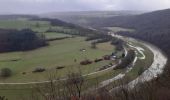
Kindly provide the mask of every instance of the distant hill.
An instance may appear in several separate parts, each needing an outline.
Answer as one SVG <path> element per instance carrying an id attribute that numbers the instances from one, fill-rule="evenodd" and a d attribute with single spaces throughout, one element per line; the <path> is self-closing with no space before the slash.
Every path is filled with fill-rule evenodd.
<path id="1" fill-rule="evenodd" d="M 33 15 L 0 15 L 0 20 L 18 20 L 22 19 L 20 20 L 25 19 L 29 20 L 42 21 L 47 21 L 51 22 L 52 25 L 57 26 L 62 26 L 71 27 L 75 27 L 75 25 L 70 23 L 65 22 L 55 18 L 56 19 L 44 18 L 40 18 L 39 16 Z"/>
<path id="2" fill-rule="evenodd" d="M 148 13 L 137 15 L 123 16 L 119 16 L 108 18 L 104 18 L 99 20 L 99 19 L 94 20 L 93 19 L 91 23 L 95 23 L 98 27 L 115 26 L 119 26 L 128 28 L 143 29 L 158 28 L 160 29 L 169 27 L 168 28 L 170 27 L 167 26 L 170 26 L 170 9 L 165 9 L 167 10 L 162 10 Z"/>
<path id="3" fill-rule="evenodd" d="M 165 51 L 170 55 L 170 35 L 170 9 L 165 9 L 167 10 L 163 10 L 152 12 L 139 15 L 132 16 L 128 16 L 114 17 L 106 19 L 103 19 L 100 21 L 104 23 L 96 23 L 97 27 L 115 26 L 119 27 L 132 28 L 137 30 L 134 32 L 119 32 L 119 33 L 130 36 L 142 39 L 149 42 L 153 43 L 158 46 Z"/>
<path id="4" fill-rule="evenodd" d="M 86 13 L 76 17 L 75 16 L 70 17 L 69 15 L 67 16 L 71 18 L 69 19 L 75 23 L 82 24 L 82 26 L 84 26 L 96 28 L 101 29 L 104 27 L 121 27 L 134 29 L 137 31 L 131 32 L 119 32 L 119 33 L 141 39 L 152 43 L 158 46 L 165 51 L 170 55 L 170 32 L 170 9 L 166 9 L 164 10 L 154 11 L 152 12 L 140 14 L 138 12 L 138 15 L 123 13 L 115 15 L 114 15 L 113 11 L 111 14 L 111 12 L 107 15 L 108 14 L 104 14 L 107 16 L 103 17 L 98 17 L 103 14 L 105 13 L 96 14 L 96 17 L 94 12 L 94 14 Z M 77 14 L 72 14 L 75 15 Z M 94 15 L 93 17 L 91 16 Z M 110 16 L 111 15 L 113 16 Z"/>
<path id="5" fill-rule="evenodd" d="M 15 20 L 21 18 L 28 18 L 26 19 L 38 18 L 38 16 L 30 15 L 0 15 L 0 20 Z"/>
<path id="6" fill-rule="evenodd" d="M 123 16 L 134 15 L 144 13 L 141 11 L 81 11 L 79 12 L 58 12 L 48 13 L 40 15 L 42 17 L 53 18 L 57 18 L 64 21 L 76 24 L 83 26 L 87 26 L 92 23 L 91 22 L 91 21 L 102 18 L 108 18 L 118 16 Z"/>

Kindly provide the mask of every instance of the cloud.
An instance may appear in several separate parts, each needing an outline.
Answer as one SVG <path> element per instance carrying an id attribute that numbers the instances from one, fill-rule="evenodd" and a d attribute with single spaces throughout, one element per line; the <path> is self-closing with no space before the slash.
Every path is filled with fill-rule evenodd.
<path id="1" fill-rule="evenodd" d="M 73 11 L 92 10 L 156 10 L 161 9 L 170 8 L 170 0 L 0 0 L 0 13 L 6 12 L 17 13 L 40 13 L 47 12 L 64 11 Z"/>
<path id="2" fill-rule="evenodd" d="M 119 2 L 117 2 L 117 5 L 121 6 L 122 9 L 137 10 L 154 10 L 163 9 L 170 8 L 170 0 L 139 0 L 141 1 L 137 0 L 126 0 L 126 2 L 123 1 L 125 0 L 119 0 Z"/>

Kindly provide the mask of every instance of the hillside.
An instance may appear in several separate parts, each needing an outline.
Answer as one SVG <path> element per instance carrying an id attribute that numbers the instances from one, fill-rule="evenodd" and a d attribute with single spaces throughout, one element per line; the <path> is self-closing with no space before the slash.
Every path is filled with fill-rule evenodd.
<path id="1" fill-rule="evenodd" d="M 121 32 L 122 34 L 138 38 L 145 40 L 149 42 L 153 43 L 158 46 L 162 49 L 167 53 L 170 54 L 170 51 L 168 49 L 170 46 L 168 43 L 170 40 L 170 20 L 169 22 L 170 14 L 170 9 L 165 10 L 159 11 L 144 14 L 136 16 L 127 17 L 127 19 L 123 21 L 119 20 L 120 22 L 121 23 L 117 23 L 111 22 L 114 23 L 113 26 L 118 26 L 120 27 L 133 28 L 137 30 L 134 32 L 133 33 L 135 34 L 132 34 L 128 32 Z"/>
<path id="2" fill-rule="evenodd" d="M 136 31 L 131 34 L 132 33 L 131 31 L 129 35 L 129 32 L 121 32 L 121 34 L 122 34 L 138 38 L 142 39 L 149 42 L 153 43 L 161 48 L 165 51 L 170 54 L 170 51 L 166 48 L 169 48 L 170 46 L 169 44 L 167 44 L 170 40 L 169 36 L 170 30 L 170 20 L 169 22 L 170 14 L 170 9 L 165 9 L 167 10 L 162 10 L 146 13 L 142 14 L 138 12 L 139 13 L 125 12 L 90 12 L 92 13 L 88 12 L 66 13 L 55 13 L 47 14 L 46 17 L 51 17 L 56 18 L 77 24 L 88 27 L 90 26 L 95 28 L 112 27 L 121 27 L 135 29 Z M 137 14 L 139 15 L 134 15 Z"/>
<path id="3" fill-rule="evenodd" d="M 144 13 L 141 11 L 81 11 L 77 12 L 56 12 L 39 15 L 42 17 L 55 18 L 57 18 L 64 21 L 76 24 L 83 26 L 87 26 L 91 24 L 91 21 L 95 21 L 97 19 L 102 19 L 109 18 L 117 16 L 123 16 L 134 15 Z"/>
<path id="4" fill-rule="evenodd" d="M 101 27 L 112 26 L 116 26 L 128 28 L 133 28 L 137 30 L 134 32 L 118 32 L 118 34 L 129 36 L 147 41 L 157 46 L 167 54 L 168 58 L 170 57 L 170 43 L 169 45 L 170 39 L 170 9 L 165 9 L 167 10 L 162 10 L 144 14 L 135 16 L 126 16 L 113 18 L 101 20 L 106 23 L 99 24 L 97 25 Z M 143 87 L 147 86 L 149 83 L 153 90 L 154 91 L 156 91 L 156 93 L 153 97 L 156 97 L 158 94 L 160 99 L 161 100 L 164 98 L 166 99 L 164 100 L 168 100 L 170 99 L 169 92 L 170 94 L 169 88 L 170 90 L 170 84 L 169 86 L 170 80 L 170 62 L 168 62 L 166 68 L 164 69 L 164 73 L 157 78 L 151 82 L 144 84 Z M 144 91 L 142 90 L 148 91 L 148 89 L 141 88 L 139 91 Z M 159 88 L 156 90 L 155 89 L 155 88 Z M 157 61 L 160 62 L 162 61 Z M 156 100 L 158 99 L 153 99 Z"/>
<path id="5" fill-rule="evenodd" d="M 39 18 L 37 16 L 33 15 L 19 15 L 15 14 L 17 15 L 0 15 L 0 20 L 15 20 L 25 18 L 23 19 L 27 18 L 26 19 Z"/>
<path id="6" fill-rule="evenodd" d="M 119 16 L 110 18 L 106 18 L 91 20 L 90 26 L 98 28 L 107 27 L 118 27 L 131 28 L 137 30 L 133 32 L 118 32 L 121 33 L 122 35 L 126 35 L 141 39 L 152 43 L 158 46 L 162 49 L 167 53 L 170 54 L 170 50 L 167 48 L 170 48 L 170 44 L 167 43 L 170 41 L 170 20 L 169 22 L 170 14 L 170 9 L 165 9 L 167 10 L 163 10 L 152 12 L 139 15 L 137 15 L 131 16 L 133 15 L 127 16 Z"/>
<path id="7" fill-rule="evenodd" d="M 157 28 L 161 29 L 164 28 L 168 28 L 168 26 L 170 26 L 169 18 L 170 16 L 170 9 L 165 9 L 167 10 L 163 10 L 152 12 L 139 15 L 131 16 L 117 16 L 115 17 L 102 19 L 102 20 L 100 21 L 104 23 L 98 24 L 99 27 L 112 26 L 118 26 L 130 28 L 141 29 L 146 29 Z M 96 21 L 94 19 L 94 23 L 97 22 L 97 18 Z M 92 22 L 93 24 L 93 21 Z"/>

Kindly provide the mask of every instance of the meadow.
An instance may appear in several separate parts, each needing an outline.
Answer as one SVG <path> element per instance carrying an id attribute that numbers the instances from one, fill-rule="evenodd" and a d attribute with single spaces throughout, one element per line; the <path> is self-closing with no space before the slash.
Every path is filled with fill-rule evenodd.
<path id="1" fill-rule="evenodd" d="M 114 47 L 109 44 L 110 43 L 102 44 L 98 44 L 97 49 L 92 49 L 90 46 L 90 42 L 87 42 L 83 40 L 86 38 L 80 37 L 74 37 L 76 38 L 72 38 L 55 41 L 50 42 L 50 46 L 40 48 L 32 51 L 23 52 L 19 52 L 5 53 L 0 54 L 0 68 L 4 68 L 8 67 L 9 68 L 13 71 L 13 75 L 10 77 L 2 81 L 9 82 L 23 82 L 38 81 L 47 80 L 44 78 L 47 78 L 49 73 L 51 74 L 53 73 L 59 75 L 60 77 L 64 77 L 67 73 L 71 71 L 72 72 L 78 71 L 78 66 L 81 69 L 83 74 L 87 74 L 97 70 L 100 67 L 108 64 L 111 61 L 103 61 L 98 63 L 94 63 L 89 65 L 83 65 L 85 66 L 80 65 L 80 62 L 86 59 L 92 60 L 93 61 L 97 58 L 101 58 L 105 55 L 110 54 L 114 51 Z M 42 73 L 32 73 L 33 70 L 38 67 L 47 69 L 47 71 Z M 65 68 L 59 70 L 55 69 L 59 66 L 64 66 Z M 55 37 L 61 37 L 62 35 L 63 34 L 58 34 L 57 32 Z M 79 50 L 83 49 L 87 50 L 84 52 Z M 22 75 L 23 72 L 27 73 L 26 74 Z M 105 46 L 107 46 L 107 49 L 105 49 Z M 54 34 L 53 32 L 53 36 L 54 38 Z M 76 58 L 76 63 L 75 61 Z M 18 61 L 13 61 L 16 60 Z"/>
<path id="2" fill-rule="evenodd" d="M 65 78 L 70 73 L 82 72 L 80 74 L 84 75 L 98 71 L 103 66 L 110 64 L 110 63 L 115 64 L 115 62 L 110 60 L 104 60 L 100 62 L 95 63 L 93 60 L 101 58 L 105 55 L 109 55 L 115 52 L 121 56 L 124 51 L 117 51 L 114 45 L 109 42 L 100 43 L 96 45 L 96 49 L 91 47 L 91 41 L 85 41 L 86 37 L 76 36 L 71 35 L 58 32 L 46 32 L 50 28 L 58 30 L 68 30 L 66 31 L 73 30 L 60 26 L 51 26 L 49 22 L 45 21 L 32 21 L 25 19 L 21 19 L 17 20 L 0 20 L 0 28 L 9 29 L 17 29 L 19 30 L 27 28 L 31 29 L 39 34 L 44 34 L 47 39 L 59 38 L 66 37 L 70 37 L 65 39 L 59 40 L 49 41 L 49 45 L 44 47 L 29 51 L 12 52 L 4 53 L 0 53 L 0 68 L 10 68 L 12 71 L 12 76 L 7 78 L 0 78 L 0 83 L 15 83 L 34 82 L 38 82 L 47 81 L 51 76 L 55 76 L 55 78 Z M 15 85 L 0 85 L 0 94 L 6 96 L 11 99 L 16 98 L 23 96 L 24 97 L 30 95 L 32 90 L 32 84 L 26 85 L 19 85 L 13 84 Z M 89 88 L 94 87 L 98 83 L 108 79 L 112 78 L 118 74 L 123 72 L 126 70 L 124 69 L 115 70 L 111 69 L 112 70 L 105 71 L 84 77 L 86 85 L 83 86 L 83 90 L 87 90 Z M 134 45 L 142 47 L 145 49 L 144 53 L 146 56 L 146 60 L 138 60 L 135 65 L 133 70 L 126 75 L 132 79 L 138 76 L 138 72 L 142 66 L 146 68 L 152 63 L 152 52 L 142 45 L 133 43 Z M 120 31 L 133 31 L 130 29 L 126 29 L 115 27 L 110 29 L 114 32 Z M 88 59 L 94 62 L 88 65 L 80 65 L 80 62 L 87 59 Z M 32 72 L 37 68 L 42 68 L 47 69 L 43 72 L 37 73 Z M 62 67 L 62 69 L 58 69 L 58 67 Z M 111 84 L 108 88 L 110 88 Z"/>

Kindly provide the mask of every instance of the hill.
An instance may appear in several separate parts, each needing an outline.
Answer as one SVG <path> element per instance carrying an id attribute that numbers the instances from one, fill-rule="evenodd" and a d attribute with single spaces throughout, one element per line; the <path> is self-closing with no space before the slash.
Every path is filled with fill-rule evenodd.
<path id="1" fill-rule="evenodd" d="M 168 54 L 170 54 L 170 50 L 167 48 L 170 48 L 170 43 L 169 45 L 170 37 L 170 20 L 169 22 L 170 14 L 170 9 L 165 9 L 167 10 L 161 10 L 148 13 L 137 15 L 119 16 L 107 18 L 103 18 L 91 20 L 91 23 L 88 25 L 96 28 L 111 27 L 119 27 L 135 29 L 137 31 L 129 32 L 117 32 L 120 33 L 122 35 L 126 35 L 141 39 L 152 43 L 158 46 L 162 49 Z"/>
<path id="2" fill-rule="evenodd" d="M 39 18 L 37 16 L 33 15 L 19 15 L 15 14 L 17 15 L 0 15 L 0 20 L 15 20 L 23 18 L 30 19 L 35 18 Z"/>
<path id="3" fill-rule="evenodd" d="M 76 24 L 83 26 L 87 26 L 92 23 L 90 22 L 97 19 L 99 19 L 108 18 L 118 16 L 122 16 L 133 15 L 140 14 L 143 12 L 141 11 L 80 11 L 78 12 L 58 12 L 48 13 L 40 15 L 40 16 L 44 17 L 53 18 L 57 18 L 64 21 Z"/>
<path id="4" fill-rule="evenodd" d="M 130 28 L 136 29 L 136 31 L 134 32 L 121 32 L 122 34 L 134 37 L 145 40 L 146 41 L 153 43 L 158 46 L 162 49 L 168 54 L 170 54 L 170 50 L 167 48 L 170 48 L 170 43 L 169 45 L 170 37 L 170 20 L 169 22 L 170 14 L 170 9 L 165 9 L 167 10 L 164 10 L 148 13 L 136 16 L 132 16 L 124 17 L 124 20 L 126 17 L 126 20 L 121 21 L 121 18 L 120 20 L 117 18 L 112 21 L 108 23 L 113 23 L 113 26 L 116 26 Z M 120 21 L 119 23 L 116 23 L 114 20 Z"/>
<path id="5" fill-rule="evenodd" d="M 77 24 L 88 27 L 98 28 L 100 29 L 104 27 L 119 27 L 135 29 L 137 31 L 129 32 L 121 32 L 121 34 L 122 34 L 134 37 L 139 38 L 152 43 L 158 46 L 162 49 L 167 53 L 170 54 L 170 50 L 166 49 L 170 47 L 170 44 L 166 44 L 170 41 L 170 20 L 169 22 L 170 14 L 170 9 L 164 9 L 166 10 L 161 10 L 147 13 L 141 14 L 141 12 L 136 13 L 138 12 L 122 11 L 123 12 L 119 11 L 115 12 L 114 11 L 106 12 L 107 11 L 99 12 L 82 12 L 56 13 L 51 13 L 46 15 L 46 17 L 57 18 L 58 18 L 65 21 L 75 23 L 73 24 Z"/>

